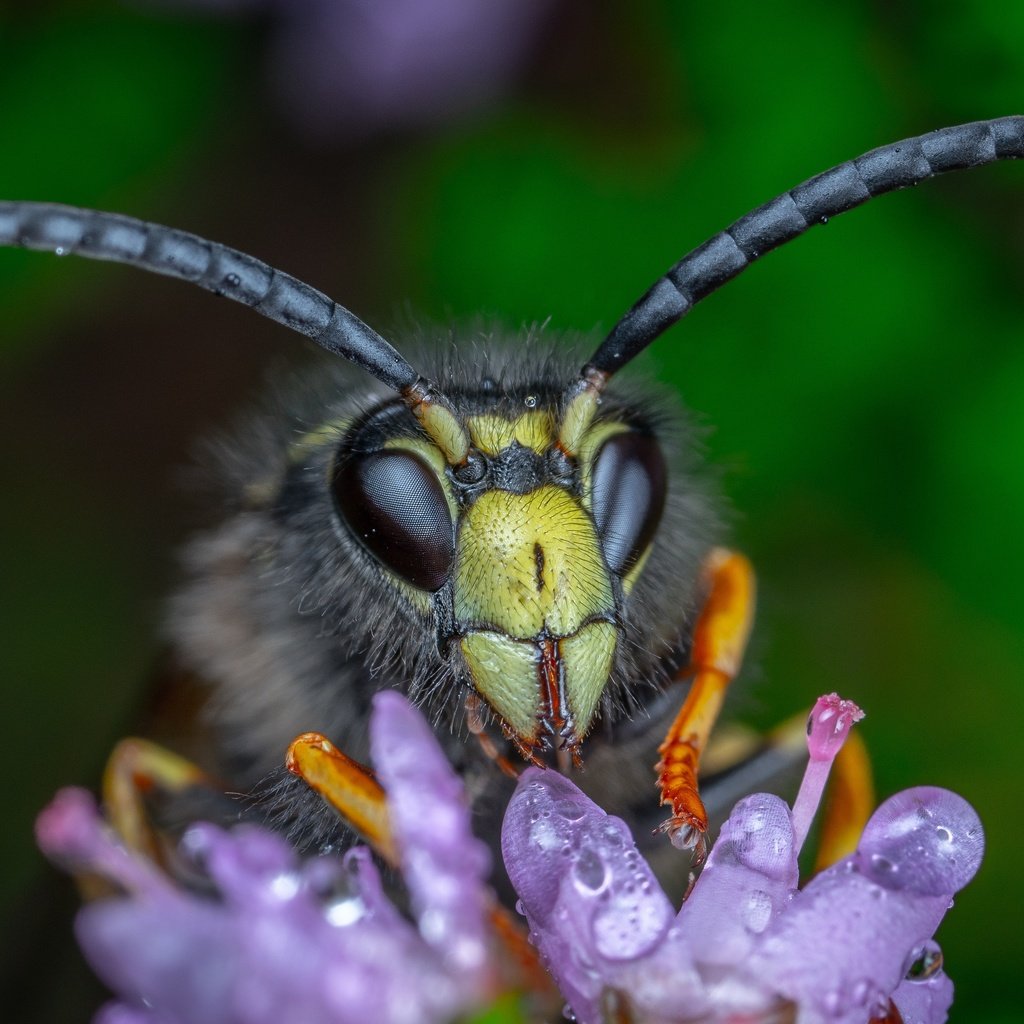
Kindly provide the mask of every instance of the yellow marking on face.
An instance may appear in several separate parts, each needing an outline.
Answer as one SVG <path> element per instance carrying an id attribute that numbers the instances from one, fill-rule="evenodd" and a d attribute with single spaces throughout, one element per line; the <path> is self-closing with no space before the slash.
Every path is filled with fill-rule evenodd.
<path id="1" fill-rule="evenodd" d="M 494 456 L 516 442 L 542 455 L 554 442 L 555 420 L 552 411 L 535 409 L 526 412 L 513 420 L 496 415 L 487 414 L 469 417 L 467 423 L 473 443 L 481 452 Z"/>
<path id="2" fill-rule="evenodd" d="M 576 636 L 563 639 L 559 645 L 562 663 L 566 703 L 575 725 L 577 737 L 581 738 L 587 733 L 609 678 L 617 642 L 617 631 L 613 623 L 597 622 L 586 625 Z"/>
<path id="3" fill-rule="evenodd" d="M 587 434 L 596 414 L 599 401 L 599 392 L 592 388 L 586 388 L 574 395 L 565 409 L 559 431 L 559 441 L 563 449 L 571 455 L 577 455 L 587 440 Z"/>
<path id="4" fill-rule="evenodd" d="M 351 420 L 346 418 L 323 423 L 302 435 L 289 445 L 288 452 L 289 461 L 293 464 L 300 463 L 312 452 L 319 448 L 329 445 L 337 444 L 350 426 Z"/>
<path id="5" fill-rule="evenodd" d="M 573 635 L 588 618 L 613 612 L 614 604 L 612 590 L 591 518 L 566 490 L 547 484 L 522 496 L 504 491 L 486 491 L 465 513 L 457 533 L 455 578 L 455 617 L 464 624 L 497 629 L 514 638 L 533 639 L 545 631 L 556 637 Z"/>
<path id="6" fill-rule="evenodd" d="M 460 643 L 476 689 L 520 739 L 528 743 L 537 740 L 540 715 L 543 711 L 542 688 L 539 673 L 541 661 L 541 647 L 535 642 L 513 639 L 498 632 L 481 630 L 468 633 Z M 596 622 L 583 627 L 578 634 L 556 641 L 565 698 L 564 714 L 572 719 L 578 739 L 586 734 L 593 720 L 609 677 L 617 641 L 617 629 L 610 622 Z"/>
<path id="7" fill-rule="evenodd" d="M 630 594 L 636 583 L 641 575 L 651 553 L 653 547 L 653 543 L 643 551 L 636 563 L 623 579 L 622 584 L 623 590 L 626 595 Z"/>
<path id="8" fill-rule="evenodd" d="M 464 427 L 447 405 L 440 401 L 429 401 L 413 406 L 412 410 L 430 439 L 438 446 L 449 464 L 456 465 L 464 461 L 469 449 L 469 438 Z"/>
<path id="9" fill-rule="evenodd" d="M 461 647 L 476 688 L 492 708 L 518 736 L 525 740 L 534 739 L 538 730 L 539 686 L 538 681 L 538 647 L 533 643 L 513 640 L 503 634 L 487 631 L 478 631 L 467 634 L 461 641 Z"/>

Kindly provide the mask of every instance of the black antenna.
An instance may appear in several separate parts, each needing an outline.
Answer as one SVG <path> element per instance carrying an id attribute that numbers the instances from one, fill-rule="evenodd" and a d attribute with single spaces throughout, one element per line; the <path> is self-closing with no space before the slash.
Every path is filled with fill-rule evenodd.
<path id="1" fill-rule="evenodd" d="M 586 379 L 602 387 L 608 377 L 630 361 L 665 330 L 688 313 L 694 305 L 740 273 L 762 255 L 798 237 L 812 227 L 887 192 L 914 186 L 940 173 L 985 165 L 1000 160 L 1024 158 L 1024 116 L 1011 116 L 943 129 L 884 146 L 818 175 L 746 215 L 684 257 L 659 279 L 617 324 L 584 368 L 576 389 L 583 388 Z"/>
<path id="2" fill-rule="evenodd" d="M 381 382 L 404 395 L 418 385 L 419 377 L 408 362 L 385 340 L 359 318 L 321 292 L 291 276 L 241 252 L 185 232 L 125 216 L 55 204 L 24 201 L 0 201 L 0 245 L 49 251 L 58 255 L 74 254 L 89 258 L 118 262 L 187 281 L 248 306 L 262 315 L 312 339 L 323 348 L 362 367 Z"/>

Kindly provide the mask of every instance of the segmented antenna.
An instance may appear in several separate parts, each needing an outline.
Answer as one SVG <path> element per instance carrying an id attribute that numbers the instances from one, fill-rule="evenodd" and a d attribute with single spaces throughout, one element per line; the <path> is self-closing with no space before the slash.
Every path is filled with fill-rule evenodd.
<path id="1" fill-rule="evenodd" d="M 125 216 L 55 204 L 21 201 L 0 201 L 0 245 L 47 251 L 121 263 L 191 282 L 209 291 L 244 304 L 264 316 L 312 339 L 321 347 L 361 366 L 388 387 L 404 394 L 417 384 L 418 376 L 411 366 L 390 344 L 356 316 L 318 290 L 250 256 L 192 234 Z"/>
<path id="2" fill-rule="evenodd" d="M 825 171 L 737 220 L 734 224 L 687 254 L 657 281 L 616 325 L 589 362 L 566 398 L 567 405 L 578 391 L 599 382 L 598 387 L 699 302 L 747 268 L 762 255 L 802 235 L 806 230 L 880 195 L 915 185 L 940 173 L 980 166 L 1001 160 L 1024 158 L 1024 116 L 1011 116 L 947 128 L 887 145 Z"/>
<path id="3" fill-rule="evenodd" d="M 469 435 L 447 400 L 436 392 L 388 342 L 348 310 L 318 290 L 246 254 L 192 234 L 125 216 L 56 204 L 21 201 L 0 201 L 0 245 L 84 256 L 88 258 L 118 262 L 184 280 L 248 306 L 260 314 L 306 336 L 326 350 L 359 365 L 384 384 L 399 393 L 452 466 L 463 464 L 469 453 Z"/>

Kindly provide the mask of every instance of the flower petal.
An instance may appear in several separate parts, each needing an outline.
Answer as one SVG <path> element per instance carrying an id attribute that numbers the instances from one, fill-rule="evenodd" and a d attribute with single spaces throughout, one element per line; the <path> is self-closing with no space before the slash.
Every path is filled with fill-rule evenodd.
<path id="1" fill-rule="evenodd" d="M 501 838 L 506 867 L 532 929 L 532 938 L 580 1022 L 602 1020 L 602 1001 L 612 991 L 623 998 L 641 1020 L 666 1014 L 676 1019 L 682 1006 L 698 1015 L 705 1006 L 704 993 L 679 930 L 673 926 L 674 912 L 622 821 L 606 814 L 576 788 L 570 780 L 554 772 L 533 768 L 524 772 L 506 812 Z"/>
<path id="2" fill-rule="evenodd" d="M 473 836 L 462 786 L 423 716 L 397 691 L 382 691 L 374 697 L 371 725 L 371 750 L 378 776 L 388 796 L 389 815 L 401 861 L 402 871 L 424 940 L 454 968 L 469 973 L 480 972 L 488 959 L 486 913 L 490 891 L 486 883 L 490 868 L 490 855 L 485 845 Z"/>
<path id="3" fill-rule="evenodd" d="M 723 827 L 700 877 L 678 915 L 678 925 L 691 942 L 695 959 L 700 966 L 734 966 L 742 963 L 752 950 L 757 937 L 766 930 L 793 898 L 799 879 L 794 833 L 789 807 L 778 797 L 757 793 L 738 802 Z"/>
<path id="4" fill-rule="evenodd" d="M 930 939 L 950 904 L 953 893 L 969 881 L 979 865 L 983 843 L 980 821 L 962 798 L 943 790 L 924 788 L 904 792 L 884 803 L 868 824 L 858 852 L 814 878 L 765 935 L 747 964 L 750 976 L 773 986 L 779 993 L 836 1024 L 862 1024 L 865 1018 L 880 1010 L 903 979 L 910 952 Z"/>

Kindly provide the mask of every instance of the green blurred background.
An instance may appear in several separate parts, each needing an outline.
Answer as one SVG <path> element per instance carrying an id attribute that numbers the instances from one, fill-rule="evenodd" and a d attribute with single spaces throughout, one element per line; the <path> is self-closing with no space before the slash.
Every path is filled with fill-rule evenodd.
<path id="1" fill-rule="evenodd" d="M 275 89 L 267 61 L 279 24 L 164 6 L 46 2 L 0 13 L 0 197 L 54 200 L 113 209 L 196 231 L 261 256 L 325 289 L 383 328 L 406 314 L 465 321 L 481 311 L 513 326 L 550 318 L 553 329 L 604 330 L 680 254 L 753 206 L 830 165 L 902 136 L 1024 108 L 1024 9 L 998 2 L 691 5 L 661 0 L 602 5 L 551 0 L 512 79 L 472 113 L 426 125 L 309 131 Z M 736 510 L 736 542 L 756 563 L 763 586 L 751 684 L 739 706 L 744 719 L 764 728 L 832 688 L 860 701 L 882 795 L 922 782 L 956 788 L 979 809 L 990 840 L 984 867 L 939 934 L 957 990 L 953 1021 L 1019 1021 L 1021 997 L 1003 958 L 1020 947 L 1024 699 L 1024 299 L 1024 166 L 1001 166 L 954 177 L 867 206 L 769 257 L 666 336 L 643 361 L 713 427 L 707 446 Z M 304 352 L 285 331 L 195 290 L 116 267 L 0 251 L 0 390 L 3 552 L 0 579 L 2 738 L 7 766 L 0 892 L 4 1019 L 84 1020 L 29 964 L 87 984 L 60 938 L 67 931 L 68 885 L 44 868 L 30 841 L 32 817 L 61 783 L 95 784 L 106 751 L 131 725 L 159 646 L 160 599 L 174 580 L 174 547 L 198 516 L 177 476 L 194 439 L 231 416 L 273 367 Z"/>

